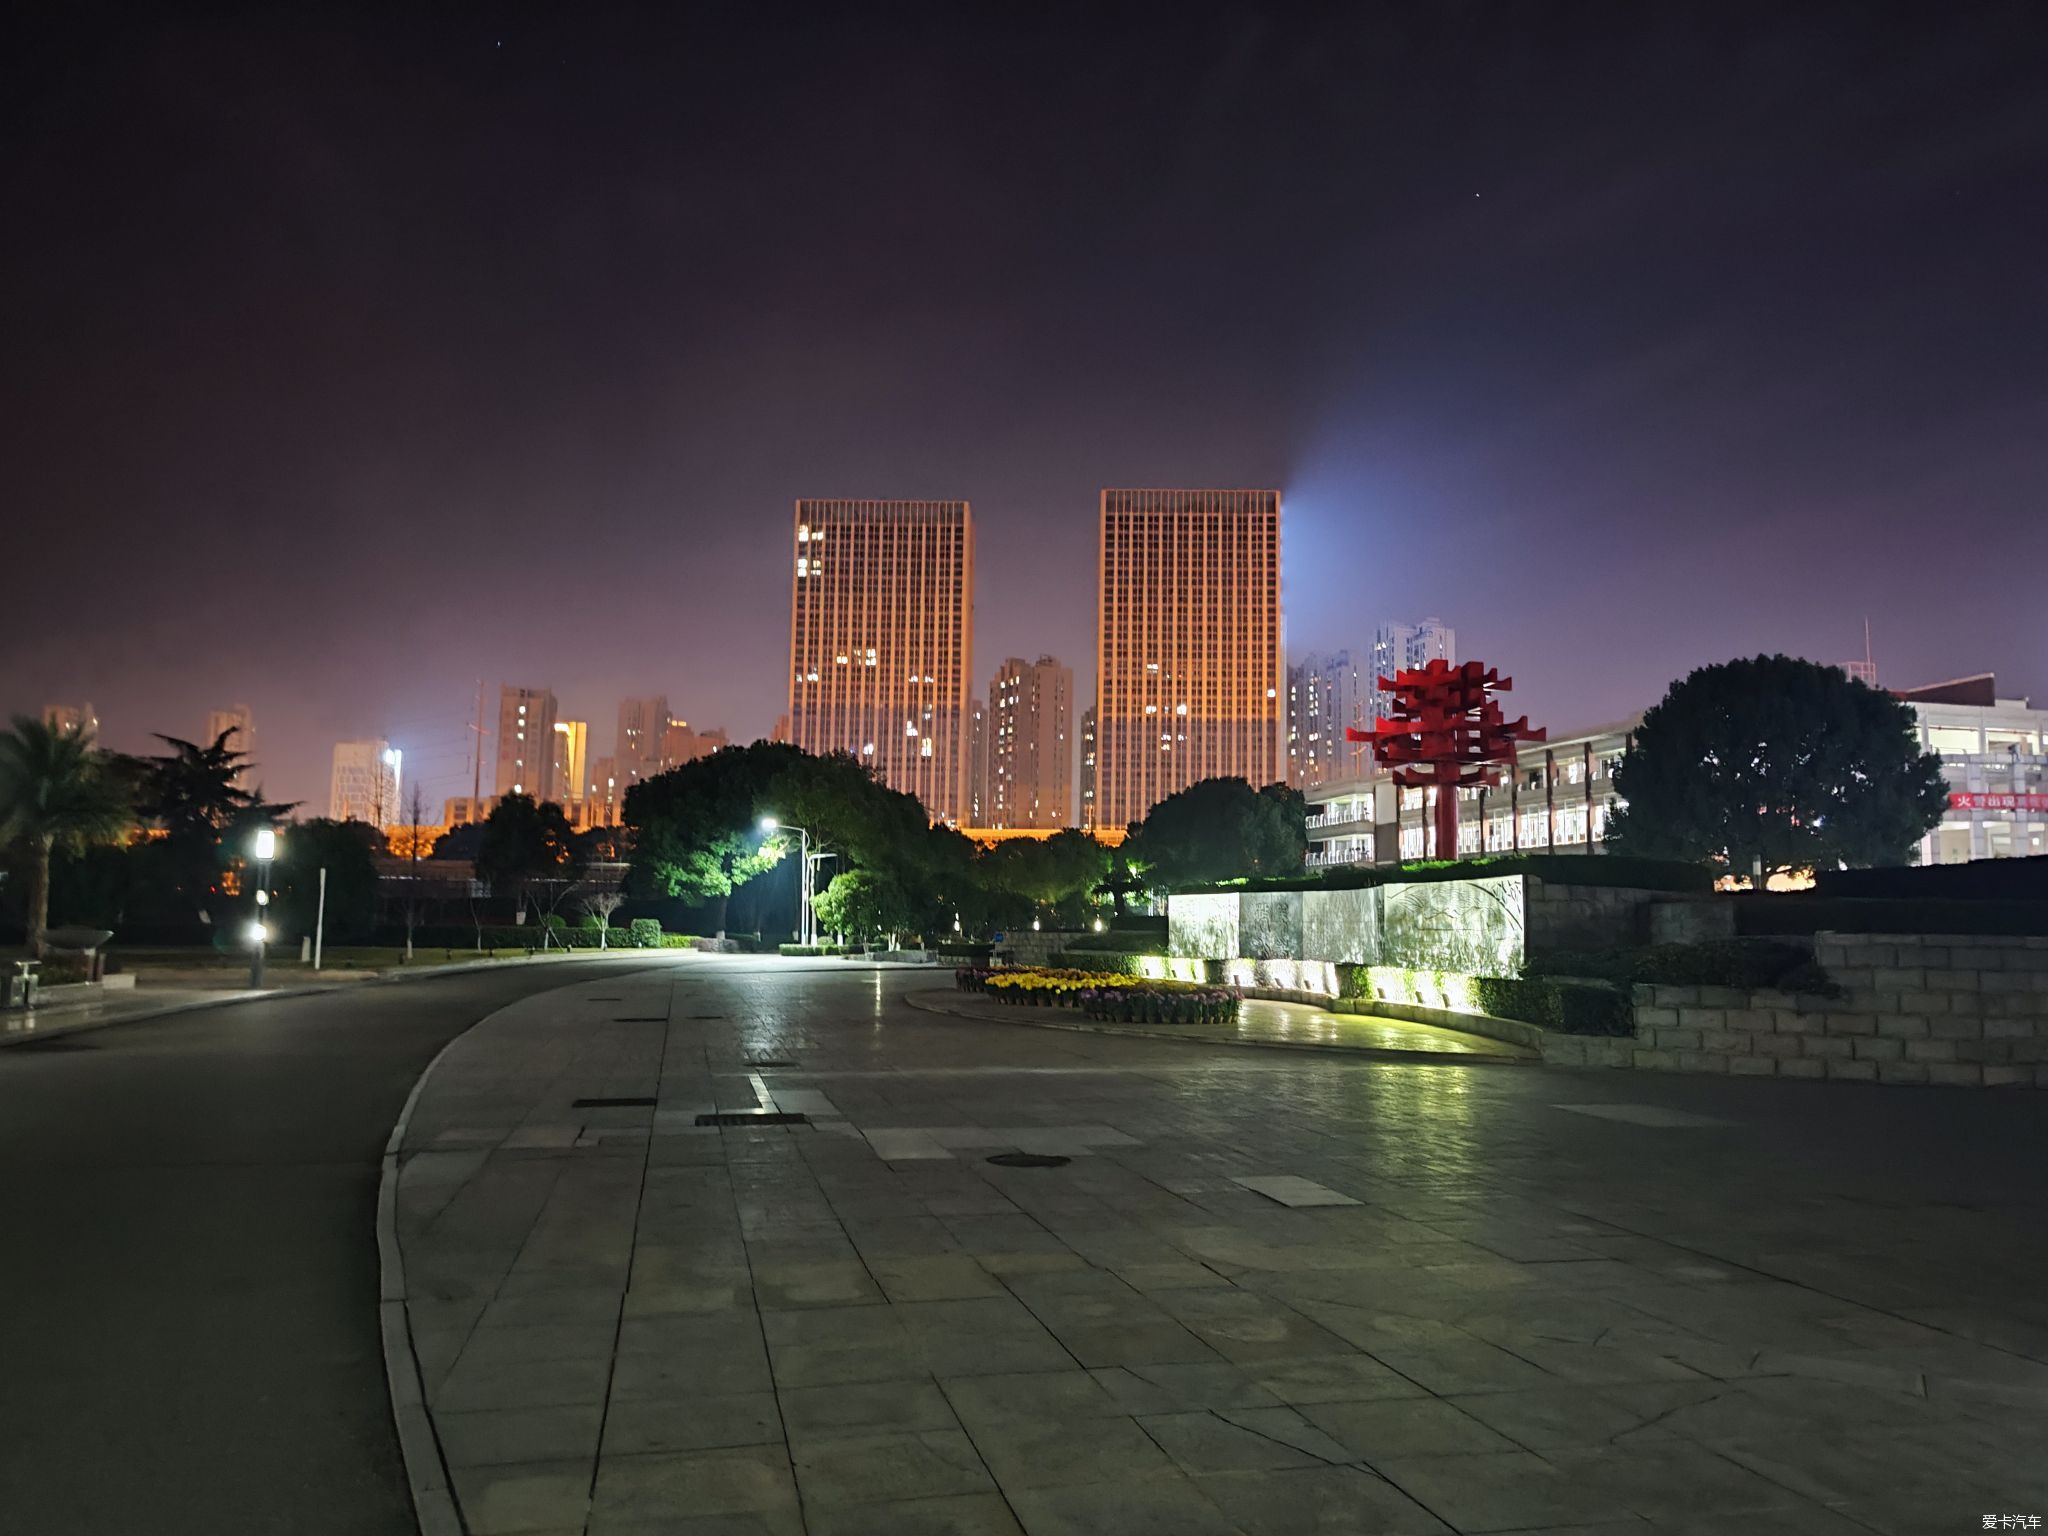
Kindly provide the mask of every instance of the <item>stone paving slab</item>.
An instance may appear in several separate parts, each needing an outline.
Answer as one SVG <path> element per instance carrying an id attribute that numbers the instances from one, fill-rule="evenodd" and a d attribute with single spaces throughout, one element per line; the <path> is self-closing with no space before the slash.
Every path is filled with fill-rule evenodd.
<path id="1" fill-rule="evenodd" d="M 1987 1103 L 1962 1118 L 1924 1096 L 1871 1109 L 1827 1085 L 1683 1080 L 1605 1084 L 1538 1069 L 1257 1052 L 1060 1032 L 967 1030 L 902 1003 L 927 977 L 733 959 L 562 990 L 514 1005 L 458 1041 L 425 1083 L 408 1128 L 393 1205 L 411 1335 L 441 1454 L 471 1532 L 692 1533 L 1232 1533 L 1516 1531 L 1883 1531 L 1973 1529 L 1984 1511 L 2048 1509 L 2047 1159 L 2039 1126 Z M 699 1128 L 696 1112 L 795 1103 L 811 1124 Z M 1057 1146 L 1058 1167 L 999 1168 L 987 1155 Z M 1278 1202 L 1260 1189 L 1323 1192 L 1344 1204 Z M 654 1098 L 637 1112 L 575 1106 L 601 1097 Z"/>

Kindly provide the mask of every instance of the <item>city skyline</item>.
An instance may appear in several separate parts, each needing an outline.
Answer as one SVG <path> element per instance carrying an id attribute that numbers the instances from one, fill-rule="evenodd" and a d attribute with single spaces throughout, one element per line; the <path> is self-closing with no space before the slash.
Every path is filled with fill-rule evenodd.
<path id="1" fill-rule="evenodd" d="M 926 37 L 937 73 L 853 18 L 796 33 L 735 14 L 707 47 L 678 18 L 642 17 L 628 51 L 579 18 L 422 16 L 402 47 L 366 17 L 186 25 L 157 14 L 112 31 L 50 12 L 7 112 L 37 149 L 0 162 L 20 238 L 0 254 L 18 322 L 1 365 L 11 497 L 45 561 L 95 594 L 97 634 L 75 633 L 76 582 L 25 583 L 0 641 L 0 710 L 91 698 L 115 747 L 143 751 L 229 700 L 252 707 L 269 792 L 317 802 L 335 738 L 389 735 L 437 792 L 465 793 L 475 680 L 547 680 L 567 718 L 604 722 L 620 698 L 666 692 L 678 715 L 765 737 L 781 709 L 789 500 L 813 488 L 973 499 L 979 528 L 978 654 L 1068 657 L 1091 698 L 1095 492 L 1110 484 L 1264 484 L 1286 495 L 1289 652 L 1356 648 L 1380 614 L 1452 615 L 1463 651 L 1513 670 L 1519 707 L 1562 726 L 1619 718 L 1697 665 L 1760 652 L 1859 657 L 1866 615 L 1883 676 L 1915 683 L 1983 670 L 2048 689 L 2048 638 L 2022 621 L 2048 550 L 2036 407 L 2048 104 L 2031 86 L 2044 35 L 2017 9 L 1904 46 L 1872 17 L 1724 19 L 1643 8 L 1604 19 L 1357 11 L 1303 27 L 1199 8 L 1167 33 L 1106 21 L 1084 49 L 1051 23 L 947 16 Z M 943 136 L 905 122 L 892 89 L 812 112 L 850 73 L 927 89 Z M 106 279 L 111 253 L 143 250 L 161 283 Z M 817 230 L 862 227 L 821 264 Z"/>

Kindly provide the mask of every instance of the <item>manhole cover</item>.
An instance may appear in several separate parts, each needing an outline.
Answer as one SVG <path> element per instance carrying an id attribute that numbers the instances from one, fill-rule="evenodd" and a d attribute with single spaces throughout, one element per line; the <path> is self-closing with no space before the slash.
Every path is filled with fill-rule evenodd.
<path id="1" fill-rule="evenodd" d="M 1047 1168 L 1067 1165 L 1071 1160 L 1064 1156 L 1018 1152 L 1007 1152 L 990 1156 L 984 1160 L 991 1165 L 1013 1168 Z"/>
<path id="2" fill-rule="evenodd" d="M 598 1108 L 655 1107 L 658 1100 L 652 1096 L 628 1096 L 626 1097 L 595 1097 L 574 1099 L 572 1106 L 576 1108 Z"/>
<path id="3" fill-rule="evenodd" d="M 770 1111 L 742 1111 L 699 1114 L 694 1122 L 699 1126 L 716 1126 L 743 1127 L 761 1125 L 780 1125 L 809 1124 L 807 1114 Z"/>
<path id="4" fill-rule="evenodd" d="M 99 1048 L 91 1043 L 57 1038 L 26 1041 L 10 1048 L 19 1051 L 58 1052 L 91 1051 Z"/>

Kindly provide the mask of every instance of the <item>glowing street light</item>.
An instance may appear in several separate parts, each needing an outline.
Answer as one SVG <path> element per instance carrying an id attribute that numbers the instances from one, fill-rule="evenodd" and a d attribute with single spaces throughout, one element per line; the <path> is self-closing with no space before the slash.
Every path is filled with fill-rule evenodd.
<path id="1" fill-rule="evenodd" d="M 268 927 L 263 920 L 270 898 L 269 890 L 271 865 L 277 853 L 278 835 L 273 828 L 263 828 L 256 831 L 252 839 L 251 852 L 255 870 L 253 882 L 255 911 L 247 932 L 252 946 L 251 989 L 263 988 L 267 942 L 269 937 Z"/>
<path id="2" fill-rule="evenodd" d="M 808 829 L 798 826 L 790 826 L 786 830 L 797 830 L 800 836 L 800 905 L 798 939 L 800 945 L 809 946 L 816 942 L 812 904 L 814 880 L 813 873 L 813 860 L 808 847 Z M 773 834 L 785 828 L 775 815 L 763 815 L 758 822 L 759 828 L 765 834 Z"/>

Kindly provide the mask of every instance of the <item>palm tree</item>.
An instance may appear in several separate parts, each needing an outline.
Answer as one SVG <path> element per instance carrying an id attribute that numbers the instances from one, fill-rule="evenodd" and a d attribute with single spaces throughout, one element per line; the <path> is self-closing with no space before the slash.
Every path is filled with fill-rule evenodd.
<path id="1" fill-rule="evenodd" d="M 0 843 L 26 845 L 32 861 L 25 919 L 29 953 L 40 960 L 45 952 L 52 854 L 57 847 L 73 850 L 121 835 L 134 821 L 124 788 L 95 749 L 90 730 L 61 730 L 31 718 L 16 716 L 9 731 L 0 734 Z"/>

